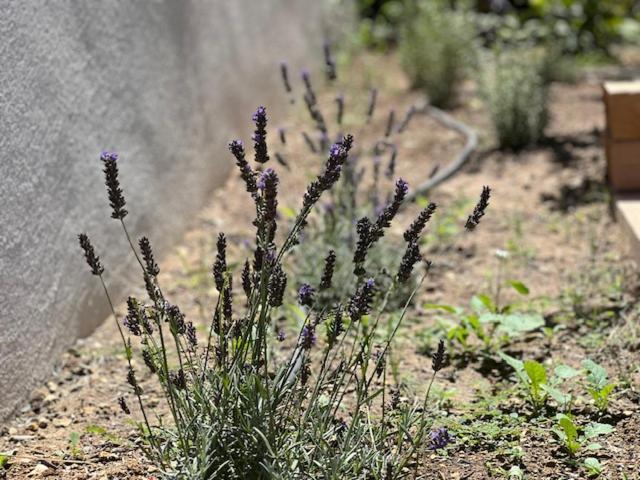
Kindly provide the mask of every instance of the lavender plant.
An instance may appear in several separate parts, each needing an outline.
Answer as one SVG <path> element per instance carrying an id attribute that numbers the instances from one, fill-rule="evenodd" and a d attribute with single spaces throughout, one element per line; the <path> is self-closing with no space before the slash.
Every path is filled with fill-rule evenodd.
<path id="1" fill-rule="evenodd" d="M 142 273 L 147 299 L 128 297 L 126 317 L 119 319 L 106 286 L 105 268 L 86 234 L 78 237 L 91 273 L 99 278 L 115 317 L 126 355 L 126 379 L 137 407 L 135 411 L 127 397 L 117 399 L 125 415 L 140 412 L 140 435 L 145 453 L 166 478 L 292 479 L 303 478 L 355 479 L 359 478 L 396 479 L 418 470 L 423 451 L 441 435 L 430 435 L 429 393 L 437 372 L 446 365 L 444 341 L 440 342 L 432 360 L 432 377 L 421 401 L 401 402 L 394 396 L 390 402 L 385 360 L 392 342 L 407 315 L 409 303 L 426 276 L 425 264 L 417 247 L 426 216 L 421 213 L 405 234 L 406 250 L 382 295 L 380 279 L 361 270 L 375 243 L 392 222 L 408 190 L 406 182 L 398 179 L 394 196 L 373 222 L 363 220 L 350 268 L 359 271 L 348 291 L 331 307 L 318 304 L 319 292 L 333 284 L 338 258 L 330 252 L 324 257 L 322 276 L 298 289 L 298 301 L 305 317 L 297 334 L 288 343 L 273 325 L 286 296 L 289 277 L 283 265 L 304 232 L 313 209 L 342 177 L 355 141 L 351 135 L 345 135 L 330 147 L 323 169 L 307 187 L 295 219 L 286 232 L 280 232 L 277 215 L 279 175 L 273 167 L 259 171 L 249 164 L 243 143 L 237 139 L 228 144 L 255 210 L 255 244 L 241 271 L 233 271 L 227 256 L 227 238 L 220 233 L 212 273 L 217 293 L 205 339 L 198 337 L 195 327 L 160 288 L 159 269 L 149 240 L 143 236 L 135 246 L 124 222 L 128 212 L 119 179 L 117 154 L 105 152 L 101 155 L 113 218 L 119 222 Z M 413 270 L 421 270 L 419 281 L 390 329 L 378 329 L 385 306 L 395 289 L 406 282 Z M 260 106 L 255 115 L 255 160 L 259 166 L 271 161 L 266 146 L 266 110 Z M 165 401 L 161 408 L 148 401 L 139 379 L 145 376 L 156 377 Z M 238 276 L 246 301 L 238 301 Z M 477 211 L 472 216 L 476 226 L 482 215 Z"/>
<path id="2" fill-rule="evenodd" d="M 392 218 L 403 205 L 407 186 L 404 180 L 395 182 L 398 152 L 397 139 L 406 132 L 417 111 L 412 105 L 400 119 L 393 108 L 384 115 L 384 129 L 377 140 L 370 144 L 357 146 L 344 164 L 341 177 L 317 210 L 308 219 L 309 224 L 299 239 L 302 251 L 323 251 L 331 257 L 334 283 L 322 285 L 316 296 L 317 305 L 328 308 L 339 300 L 345 289 L 357 284 L 357 280 L 366 274 L 375 276 L 378 280 L 378 294 L 384 293 L 393 281 L 401 261 L 396 254 L 409 240 L 388 232 L 389 222 L 386 217 Z M 311 122 L 310 127 L 298 132 L 280 130 L 278 150 L 275 156 L 281 165 L 289 168 L 288 138 L 297 133 L 301 135 L 311 154 L 320 160 L 330 138 L 340 138 L 345 127 L 346 95 L 339 93 L 337 70 L 329 45 L 324 44 L 324 58 L 326 87 L 322 96 L 315 87 L 310 72 L 302 71 L 299 91 L 295 89 L 286 63 L 281 63 L 280 72 L 284 89 L 291 105 L 302 105 Z M 372 87 L 365 104 L 353 106 L 349 116 L 350 127 L 360 130 L 376 131 L 373 126 L 378 108 L 379 91 Z M 323 256 L 311 256 L 302 254 L 292 256 L 286 267 L 303 283 L 313 283 L 318 272 L 326 268 Z M 397 284 L 387 303 L 388 308 L 400 308 L 410 296 L 418 276 L 409 272 L 404 281 Z M 421 214 L 416 230 L 420 234 L 436 209 L 435 204 L 428 204 Z M 332 104 L 336 105 L 331 116 L 324 110 Z M 355 251 L 362 258 L 354 258 L 355 266 L 351 261 Z M 417 241 L 411 250 L 416 257 Z M 322 101 L 324 96 L 329 96 L 333 101 Z M 303 98 L 301 103 L 296 100 L 297 93 Z M 393 211 L 385 211 L 389 204 Z"/>
<path id="3" fill-rule="evenodd" d="M 415 87 L 424 90 L 433 105 L 444 108 L 453 106 L 457 99 L 462 82 L 470 65 L 474 63 L 476 54 L 475 31 L 471 15 L 462 9 L 454 10 L 445 2 L 429 0 L 416 2 L 407 14 L 401 34 L 399 49 L 403 67 Z"/>

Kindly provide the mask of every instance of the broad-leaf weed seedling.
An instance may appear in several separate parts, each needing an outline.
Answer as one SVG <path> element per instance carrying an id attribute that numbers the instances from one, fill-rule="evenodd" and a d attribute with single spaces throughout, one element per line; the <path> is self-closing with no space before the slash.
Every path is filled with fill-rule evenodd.
<path id="1" fill-rule="evenodd" d="M 471 312 L 467 313 L 462 308 L 439 304 L 426 304 L 422 306 L 426 309 L 438 310 L 450 315 L 438 319 L 438 323 L 441 329 L 445 331 L 447 338 L 452 346 L 460 346 L 464 353 L 475 353 L 476 344 L 481 344 L 481 353 L 487 355 L 493 355 L 514 339 L 538 329 L 544 326 L 544 318 L 536 312 L 517 312 L 519 304 L 513 303 L 502 306 L 485 294 L 479 294 L 472 297 L 470 304 Z M 512 280 L 506 283 L 519 294 L 526 297 L 529 293 L 529 289 L 520 281 Z M 471 342 L 472 337 L 475 341 Z"/>
<path id="2" fill-rule="evenodd" d="M 608 407 L 611 394 L 615 388 L 616 384 L 608 381 L 608 375 L 605 369 L 600 365 L 589 359 L 585 359 L 582 363 L 583 368 L 587 371 L 586 382 L 586 388 L 588 393 L 590 394 L 599 413 L 605 413 Z"/>
<path id="3" fill-rule="evenodd" d="M 583 448 L 591 451 L 600 449 L 601 445 L 597 442 L 589 442 L 596 437 L 609 434 L 614 431 L 611 425 L 593 422 L 582 428 L 577 424 L 572 416 L 564 414 L 558 414 L 557 418 L 558 422 L 558 427 L 553 427 L 553 432 L 557 435 L 563 446 L 569 455 L 574 456 Z"/>

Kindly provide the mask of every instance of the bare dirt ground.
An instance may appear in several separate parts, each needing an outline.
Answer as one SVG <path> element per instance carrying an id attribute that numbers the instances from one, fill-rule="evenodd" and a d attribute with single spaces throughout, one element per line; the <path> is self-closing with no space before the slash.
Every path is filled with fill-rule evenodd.
<path id="1" fill-rule="evenodd" d="M 604 177 L 605 164 L 601 138 L 605 122 L 598 79 L 594 76 L 571 85 L 553 84 L 548 138 L 541 146 L 518 153 L 494 151 L 489 124 L 472 83 L 467 84 L 460 105 L 451 113 L 478 131 L 483 145 L 469 165 L 429 197 L 457 221 L 462 219 L 485 184 L 493 189 L 490 209 L 480 228 L 470 236 L 448 231 L 436 232 L 426 255 L 436 264 L 425 292 L 411 315 L 409 329 L 399 340 L 398 350 L 403 352 L 401 368 L 403 382 L 419 391 L 430 374 L 429 348 L 435 340 L 426 333 L 436 314 L 421 308 L 423 302 L 467 306 L 473 293 L 493 291 L 497 267 L 496 249 L 506 252 L 502 276 L 525 282 L 541 306 L 550 327 L 569 315 L 565 327 L 549 338 L 538 332 L 510 346 L 510 351 L 540 360 L 557 359 L 577 367 L 586 355 L 603 364 L 620 382 L 607 419 L 615 425 L 615 432 L 604 439 L 598 457 L 605 468 L 602 479 L 640 478 L 639 363 L 640 334 L 632 307 L 637 297 L 637 284 L 631 262 L 625 258 L 621 229 L 611 217 Z M 16 418 L 1 428 L 0 451 L 10 455 L 0 478 L 105 479 L 154 478 L 154 470 L 136 448 L 136 428 L 120 411 L 116 398 L 128 394 L 125 361 L 112 318 L 64 355 L 51 379 L 34 393 Z M 477 426 L 490 412 L 471 415 L 483 394 L 497 395 L 506 386 L 505 374 L 476 358 L 447 367 L 438 381 L 443 419 L 458 418 L 458 424 L 478 433 L 459 437 L 447 454 L 430 455 L 427 478 L 442 479 L 506 478 L 504 471 L 517 464 L 529 479 L 586 478 L 584 471 L 569 462 L 545 424 L 520 425 L 510 439 L 508 424 L 489 434 Z M 176 250 L 161 262 L 163 291 L 195 322 L 206 324 L 215 296 L 209 272 L 217 233 L 224 230 L 232 245 L 230 257 L 241 258 L 253 213 L 245 208 L 243 186 L 235 175 L 216 193 Z M 421 182 L 435 164 L 449 161 L 462 145 L 460 137 L 427 117 L 417 118 L 400 142 L 398 174 L 413 184 Z M 355 92 L 372 77 L 382 91 L 376 123 L 358 138 L 376 139 L 384 128 L 386 111 L 392 106 L 400 112 L 420 96 L 406 91 L 407 84 L 394 58 L 359 58 L 355 72 L 366 71 L 369 75 L 352 74 L 345 91 L 363 105 L 367 94 Z M 282 173 L 281 204 L 297 208 L 308 177 L 320 167 L 316 160 L 309 160 L 301 140 L 290 139 L 292 173 Z M 508 415 L 522 410 L 522 400 L 515 394 L 492 407 Z M 153 380 L 143 378 L 145 397 L 152 406 L 160 403 Z M 400 225 L 408 225 L 418 206 L 403 211 Z M 506 450 L 518 443 L 519 454 Z M 575 319 L 590 318 L 592 323 Z"/>

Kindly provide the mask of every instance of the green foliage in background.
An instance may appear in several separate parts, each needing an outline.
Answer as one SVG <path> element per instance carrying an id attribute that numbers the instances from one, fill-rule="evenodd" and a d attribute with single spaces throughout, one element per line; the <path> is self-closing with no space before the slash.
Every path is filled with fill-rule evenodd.
<path id="1" fill-rule="evenodd" d="M 422 2 L 409 13 L 401 33 L 399 48 L 402 64 L 414 87 L 422 89 L 428 96 L 432 104 L 438 107 L 450 107 L 456 100 L 461 83 L 469 66 L 475 60 L 475 31 L 470 15 L 462 10 L 454 10 L 437 2 Z"/>
<path id="2" fill-rule="evenodd" d="M 547 79 L 548 64 L 544 56 L 528 50 L 514 49 L 500 52 L 496 51 L 493 56 L 486 61 L 482 79 L 482 92 L 492 123 L 498 143 L 501 148 L 519 149 L 536 143 L 542 138 L 544 130 L 548 122 L 548 103 L 549 99 Z"/>

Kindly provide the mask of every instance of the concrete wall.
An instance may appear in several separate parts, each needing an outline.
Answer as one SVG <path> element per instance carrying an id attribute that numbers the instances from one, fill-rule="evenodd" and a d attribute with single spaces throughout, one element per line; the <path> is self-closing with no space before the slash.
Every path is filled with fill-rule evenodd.
<path id="1" fill-rule="evenodd" d="M 238 134 L 248 137 L 251 112 L 260 104 L 280 103 L 277 63 L 284 57 L 301 66 L 304 57 L 320 51 L 323 0 L 184 0 L 18 1 L 0 2 L 0 327 L 0 419 L 10 414 L 36 384 L 49 374 L 58 354 L 78 337 L 90 333 L 108 313 L 107 304 L 81 258 L 75 234 L 87 231 L 105 264 L 112 289 L 120 297 L 135 272 L 118 224 L 110 219 L 99 159 L 100 149 L 119 151 L 122 182 L 130 213 L 127 219 L 134 235 L 147 233 L 159 253 L 176 240 L 214 187 L 222 182 L 233 164 L 225 143 Z"/>

